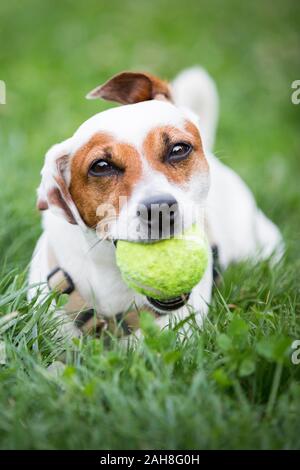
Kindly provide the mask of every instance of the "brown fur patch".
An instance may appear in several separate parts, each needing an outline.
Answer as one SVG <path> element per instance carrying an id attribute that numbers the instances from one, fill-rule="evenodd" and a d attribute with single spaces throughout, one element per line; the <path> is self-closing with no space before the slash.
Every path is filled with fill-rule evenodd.
<path id="1" fill-rule="evenodd" d="M 151 74 L 135 72 L 122 72 L 109 79 L 107 82 L 91 91 L 88 95 L 88 97 L 93 99 L 100 98 L 124 104 L 130 104 L 155 99 L 162 99 L 171 100 L 171 95 L 169 86 L 167 82 Z"/>
<path id="2" fill-rule="evenodd" d="M 141 176 L 142 168 L 140 156 L 136 149 L 131 145 L 118 142 L 111 136 L 105 133 L 98 133 L 92 137 L 89 141 L 76 152 L 72 159 L 71 166 L 71 178 L 70 193 L 75 204 L 84 222 L 90 227 L 95 227 L 100 220 L 97 214 L 97 208 L 102 204 L 112 204 L 117 215 L 119 212 L 119 198 L 122 196 L 130 197 L 134 186 Z M 124 171 L 118 175 L 106 176 L 90 176 L 88 173 L 89 167 L 94 160 L 104 158 L 109 153 L 111 162 Z"/>
<path id="3" fill-rule="evenodd" d="M 208 165 L 203 151 L 202 144 L 199 132 L 196 126 L 189 121 L 186 121 L 184 131 L 171 126 L 164 126 L 158 127 L 149 132 L 144 142 L 143 149 L 147 159 L 152 167 L 156 170 L 164 174 L 171 182 L 182 185 L 188 182 L 195 171 L 199 171 L 208 172 Z M 187 159 L 172 163 L 165 161 L 167 153 L 171 146 L 180 142 L 184 142 L 192 145 L 193 149 Z"/>

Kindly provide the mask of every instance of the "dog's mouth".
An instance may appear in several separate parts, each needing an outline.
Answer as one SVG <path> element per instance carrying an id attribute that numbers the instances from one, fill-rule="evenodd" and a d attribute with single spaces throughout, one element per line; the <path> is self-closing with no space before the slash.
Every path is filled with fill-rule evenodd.
<path id="1" fill-rule="evenodd" d="M 124 241 L 132 243 L 145 244 L 152 244 L 165 240 L 163 239 L 159 239 L 155 240 L 151 239 L 128 239 L 130 238 L 124 239 L 120 238 L 118 239 L 113 239 L 112 241 L 115 247 L 117 247 L 118 240 L 119 241 Z"/>
<path id="2" fill-rule="evenodd" d="M 163 314 L 163 313 L 171 311 L 177 310 L 182 307 L 187 303 L 189 299 L 190 293 L 189 293 L 169 299 L 163 300 L 161 300 L 155 299 L 147 296 L 147 298 L 148 302 L 155 308 L 156 312 L 157 310 Z"/>
<path id="3" fill-rule="evenodd" d="M 172 233 L 167 237 L 157 238 L 136 238 L 138 239 L 130 238 L 121 238 L 115 239 L 117 238 L 112 238 L 110 239 L 113 243 L 116 248 L 117 246 L 118 241 L 123 241 L 132 243 L 145 244 L 153 244 L 158 243 L 162 241 L 169 240 L 173 238 L 178 235 L 178 236 L 183 232 L 178 232 L 178 234 Z"/>

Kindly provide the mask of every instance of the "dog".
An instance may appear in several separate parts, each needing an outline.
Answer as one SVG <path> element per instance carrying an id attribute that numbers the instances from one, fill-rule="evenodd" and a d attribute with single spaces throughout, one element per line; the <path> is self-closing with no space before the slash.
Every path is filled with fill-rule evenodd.
<path id="1" fill-rule="evenodd" d="M 38 191 L 37 207 L 43 214 L 43 232 L 36 246 L 31 262 L 29 278 L 31 300 L 35 295 L 40 299 L 52 290 L 69 294 L 68 302 L 58 313 L 68 319 L 68 332 L 73 335 L 105 329 L 127 335 L 139 331 L 138 312 L 146 308 L 153 314 L 161 328 L 169 324 L 171 318 L 184 322 L 194 311 L 196 320 L 201 328 L 209 309 L 213 285 L 214 259 L 217 253 L 219 267 L 224 270 L 231 263 L 246 259 L 259 260 L 281 255 L 283 243 L 280 231 L 257 206 L 251 191 L 237 174 L 212 154 L 218 116 L 218 96 L 215 83 L 201 66 L 182 71 L 171 84 L 147 73 L 122 72 L 87 94 L 88 98 L 109 100 L 123 105 L 100 112 L 84 122 L 70 138 L 50 148 L 46 155 Z M 181 216 L 183 229 L 195 222 L 201 208 L 202 222 L 210 247 L 208 265 L 202 280 L 185 296 L 164 301 L 158 301 L 137 293 L 126 285 L 117 266 L 115 252 L 118 240 L 153 242 L 149 236 L 149 228 L 158 227 L 158 239 L 163 238 L 158 212 L 154 215 L 150 210 L 154 204 L 172 209 L 166 218 L 166 225 L 171 228 L 171 236 L 176 234 L 175 221 Z M 106 216 L 99 208 L 112 208 L 113 215 Z M 140 205 L 146 208 L 146 216 L 141 217 Z M 127 203 L 120 204 L 121 199 Z"/>

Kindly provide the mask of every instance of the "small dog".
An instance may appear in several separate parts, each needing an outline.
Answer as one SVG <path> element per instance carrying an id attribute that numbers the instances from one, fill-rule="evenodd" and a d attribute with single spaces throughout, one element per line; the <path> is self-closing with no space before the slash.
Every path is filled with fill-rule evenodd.
<path id="1" fill-rule="evenodd" d="M 200 327 L 208 311 L 213 285 L 213 254 L 218 253 L 219 264 L 223 270 L 232 262 L 248 258 L 263 259 L 276 252 L 278 258 L 282 251 L 282 239 L 279 229 L 257 208 L 253 195 L 237 174 L 212 155 L 218 112 L 218 98 L 215 84 L 204 69 L 197 67 L 183 71 L 171 84 L 149 74 L 125 72 L 115 76 L 103 85 L 93 90 L 87 97 L 114 101 L 123 105 L 97 114 L 82 124 L 72 137 L 54 146 L 47 152 L 38 194 L 38 208 L 43 212 L 43 234 L 38 242 L 32 259 L 29 280 L 31 298 L 39 292 L 40 297 L 51 290 L 68 293 L 70 298 L 62 313 L 72 319 L 70 330 L 72 335 L 95 330 L 99 332 L 106 328 L 127 334 L 138 330 L 138 311 L 145 308 L 152 312 L 161 327 L 168 324 L 170 317 L 182 320 L 194 312 Z M 187 296 L 158 302 L 131 290 L 123 281 L 115 260 L 115 246 L 119 239 L 150 242 L 149 228 L 158 227 L 158 238 L 164 238 L 160 225 L 162 217 L 151 211 L 153 204 L 172 208 L 165 220 L 172 234 L 176 233 L 176 219 L 181 217 L 183 229 L 197 221 L 200 207 L 204 215 L 202 221 L 211 249 L 207 270 L 202 279 Z M 112 208 L 113 215 L 104 214 L 103 208 Z M 146 208 L 146 216 L 141 217 L 140 205 Z"/>

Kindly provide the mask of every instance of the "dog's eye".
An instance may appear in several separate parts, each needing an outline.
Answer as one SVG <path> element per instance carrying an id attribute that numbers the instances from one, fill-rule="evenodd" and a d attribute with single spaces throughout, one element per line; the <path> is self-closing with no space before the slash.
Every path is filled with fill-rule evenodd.
<path id="1" fill-rule="evenodd" d="M 89 169 L 89 175 L 94 176 L 109 176 L 117 173 L 121 171 L 115 166 L 111 163 L 103 159 L 93 162 Z"/>
<path id="2" fill-rule="evenodd" d="M 171 149 L 168 155 L 167 160 L 170 162 L 174 162 L 182 160 L 188 157 L 188 156 L 192 150 L 192 146 L 190 144 L 184 143 L 176 143 Z"/>

